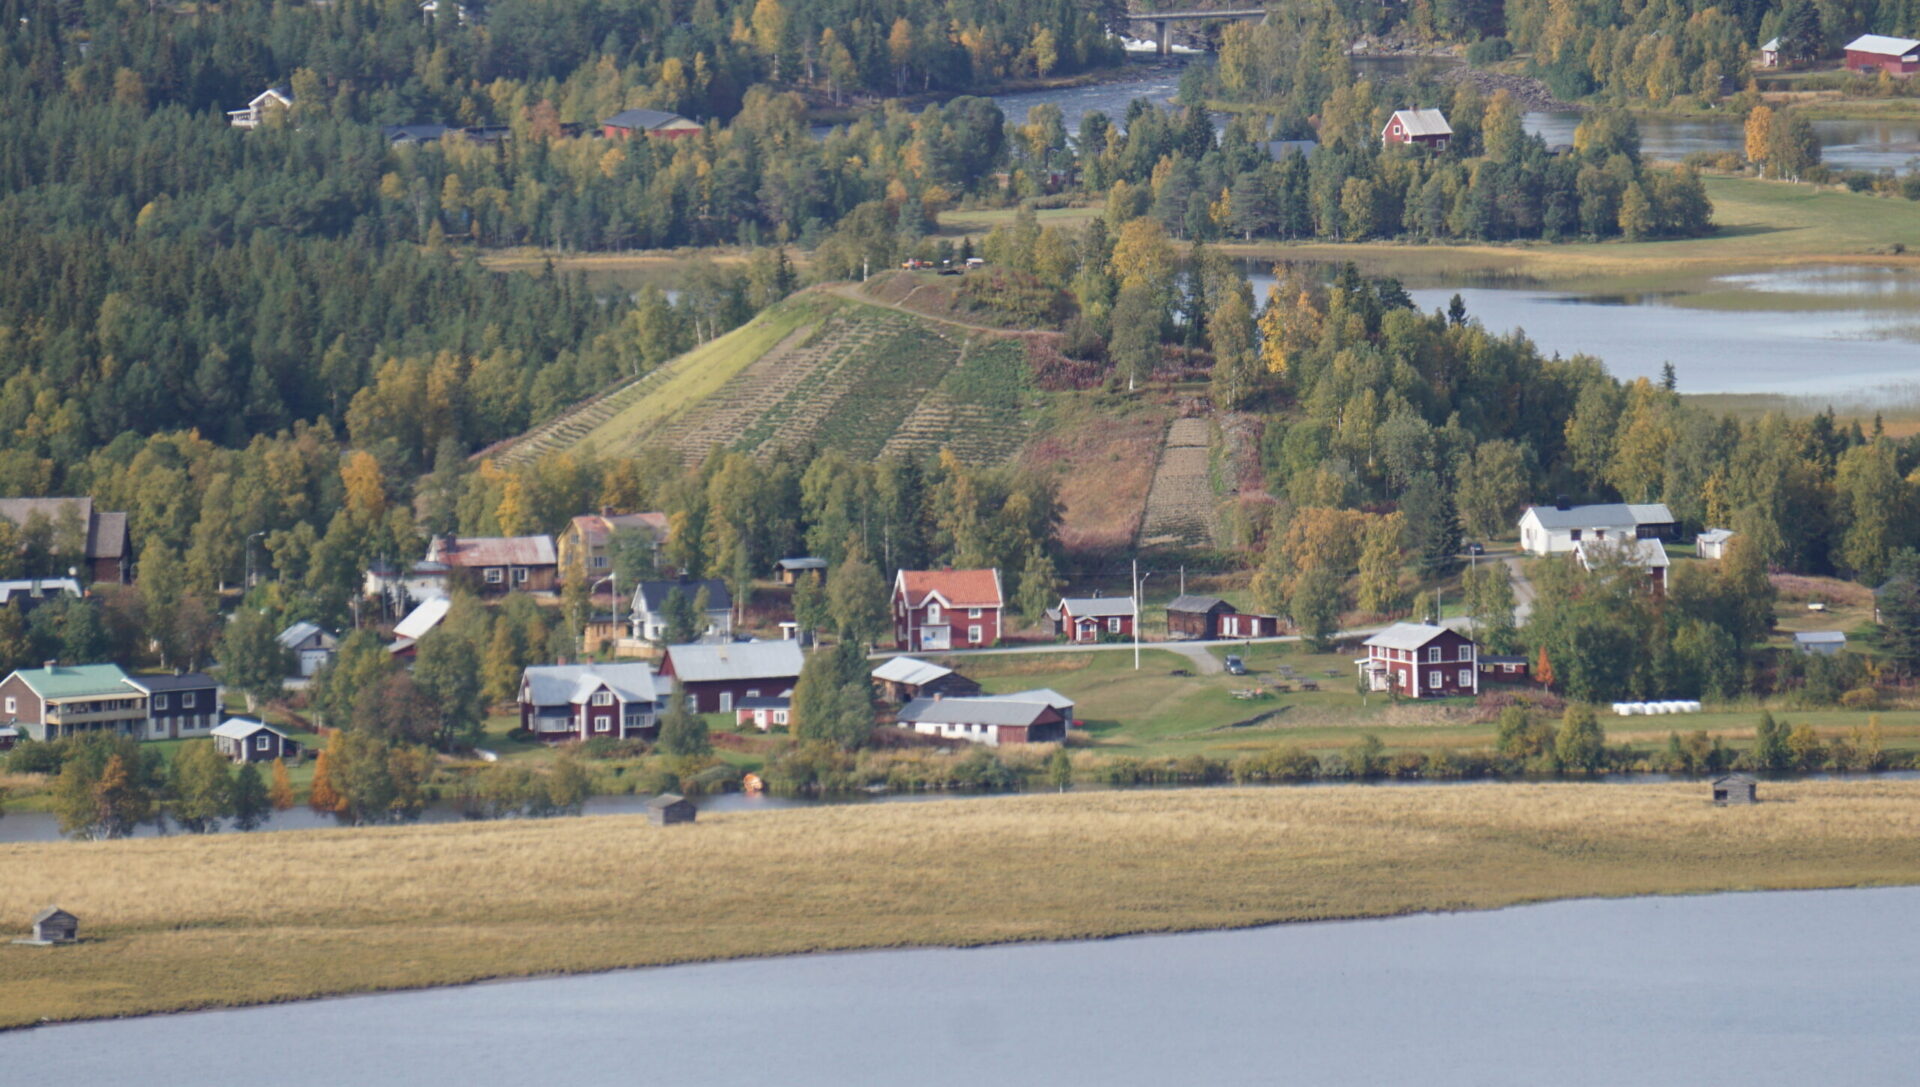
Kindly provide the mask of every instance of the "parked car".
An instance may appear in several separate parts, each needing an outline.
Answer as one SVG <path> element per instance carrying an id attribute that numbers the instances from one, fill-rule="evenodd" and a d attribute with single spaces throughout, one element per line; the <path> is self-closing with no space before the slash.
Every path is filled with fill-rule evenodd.
<path id="1" fill-rule="evenodd" d="M 1238 676 L 1248 674 L 1242 658 L 1235 655 L 1228 655 L 1225 659 L 1225 667 L 1228 674 Z"/>
<path id="2" fill-rule="evenodd" d="M 1468 542 L 1463 546 L 1466 553 L 1473 556 L 1481 556 L 1485 554 L 1485 549 L 1483 544 L 1479 542 Z"/>

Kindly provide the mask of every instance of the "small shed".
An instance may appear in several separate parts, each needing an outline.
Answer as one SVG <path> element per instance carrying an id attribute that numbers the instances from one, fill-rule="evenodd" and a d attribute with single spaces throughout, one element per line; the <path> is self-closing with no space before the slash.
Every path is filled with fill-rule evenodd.
<path id="1" fill-rule="evenodd" d="M 33 941 L 50 944 L 71 943 L 78 940 L 78 918 L 57 906 L 50 906 L 33 917 Z"/>
<path id="2" fill-rule="evenodd" d="M 819 580 L 824 580 L 828 565 L 825 559 L 808 556 L 786 557 L 775 563 L 775 575 L 783 584 L 793 585 L 803 576 L 809 576 Z"/>
<path id="3" fill-rule="evenodd" d="M 656 825 L 662 826 L 694 822 L 696 817 L 696 807 L 692 802 L 677 794 L 666 793 L 655 797 L 648 802 L 647 806 L 649 819 Z"/>
<path id="4" fill-rule="evenodd" d="M 1712 792 L 1713 802 L 1717 805 L 1740 804 L 1752 804 L 1758 802 L 1756 793 L 1757 783 L 1755 778 L 1743 773 L 1735 773 L 1714 779 L 1712 783 Z"/>
<path id="5" fill-rule="evenodd" d="M 1841 631 L 1812 631 L 1794 633 L 1794 644 L 1796 649 L 1803 654 L 1834 655 L 1846 648 L 1847 642 L 1845 633 Z"/>

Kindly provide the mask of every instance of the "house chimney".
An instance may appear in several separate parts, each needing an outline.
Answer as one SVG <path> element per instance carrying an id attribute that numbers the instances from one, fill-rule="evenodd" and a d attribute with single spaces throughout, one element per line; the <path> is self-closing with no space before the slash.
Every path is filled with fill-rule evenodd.
<path id="1" fill-rule="evenodd" d="M 1566 511 L 1570 509 L 1571 505 L 1569 499 L 1564 495 L 1557 495 L 1555 501 L 1555 508 L 1560 511 Z"/>
<path id="2" fill-rule="evenodd" d="M 47 673 L 53 673 L 57 667 L 57 661 L 53 660 L 47 660 L 43 662 L 44 668 Z"/>
<path id="3" fill-rule="evenodd" d="M 600 508 L 600 514 L 603 518 L 614 516 L 614 507 L 610 505 L 602 505 Z"/>

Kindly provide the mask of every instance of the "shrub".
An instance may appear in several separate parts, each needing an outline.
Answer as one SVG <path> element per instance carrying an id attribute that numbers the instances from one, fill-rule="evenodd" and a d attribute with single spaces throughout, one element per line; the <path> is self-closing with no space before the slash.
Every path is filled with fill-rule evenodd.
<path id="1" fill-rule="evenodd" d="M 1466 53 L 1467 62 L 1472 66 L 1481 67 L 1509 59 L 1513 54 L 1513 45 L 1504 37 L 1493 37 L 1479 40 L 1469 46 Z"/>
<path id="2" fill-rule="evenodd" d="M 57 774 L 61 770 L 65 752 L 61 744 L 28 740 L 22 742 L 11 751 L 5 760 L 7 771 L 24 774 L 30 773 Z"/>
<path id="3" fill-rule="evenodd" d="M 1231 763 L 1231 773 L 1236 784 L 1312 781 L 1319 774 L 1320 764 L 1316 757 L 1292 744 L 1240 756 Z"/>
<path id="4" fill-rule="evenodd" d="M 1843 707 L 1851 709 L 1878 709 L 1881 704 L 1880 692 L 1877 688 L 1870 686 L 1862 686 L 1848 690 L 1842 694 L 1839 701 Z"/>

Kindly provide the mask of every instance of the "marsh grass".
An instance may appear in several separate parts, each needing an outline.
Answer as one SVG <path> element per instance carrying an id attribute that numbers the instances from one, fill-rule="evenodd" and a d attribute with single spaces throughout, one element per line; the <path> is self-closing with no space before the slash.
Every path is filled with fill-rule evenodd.
<path id="1" fill-rule="evenodd" d="M 486 978 L 865 947 L 962 946 L 1496 906 L 1567 897 L 1920 882 L 1920 782 L 1764 783 L 1761 806 L 1716 810 L 1702 785 L 1493 785 L 1419 789 L 1327 788 L 1105 792 L 704 816 L 696 825 L 660 829 L 628 817 L 0 846 L 0 916 L 20 922 L 52 900 L 82 917 L 84 943 L 55 950 L 0 946 L 0 1026 L 456 983 Z"/>

